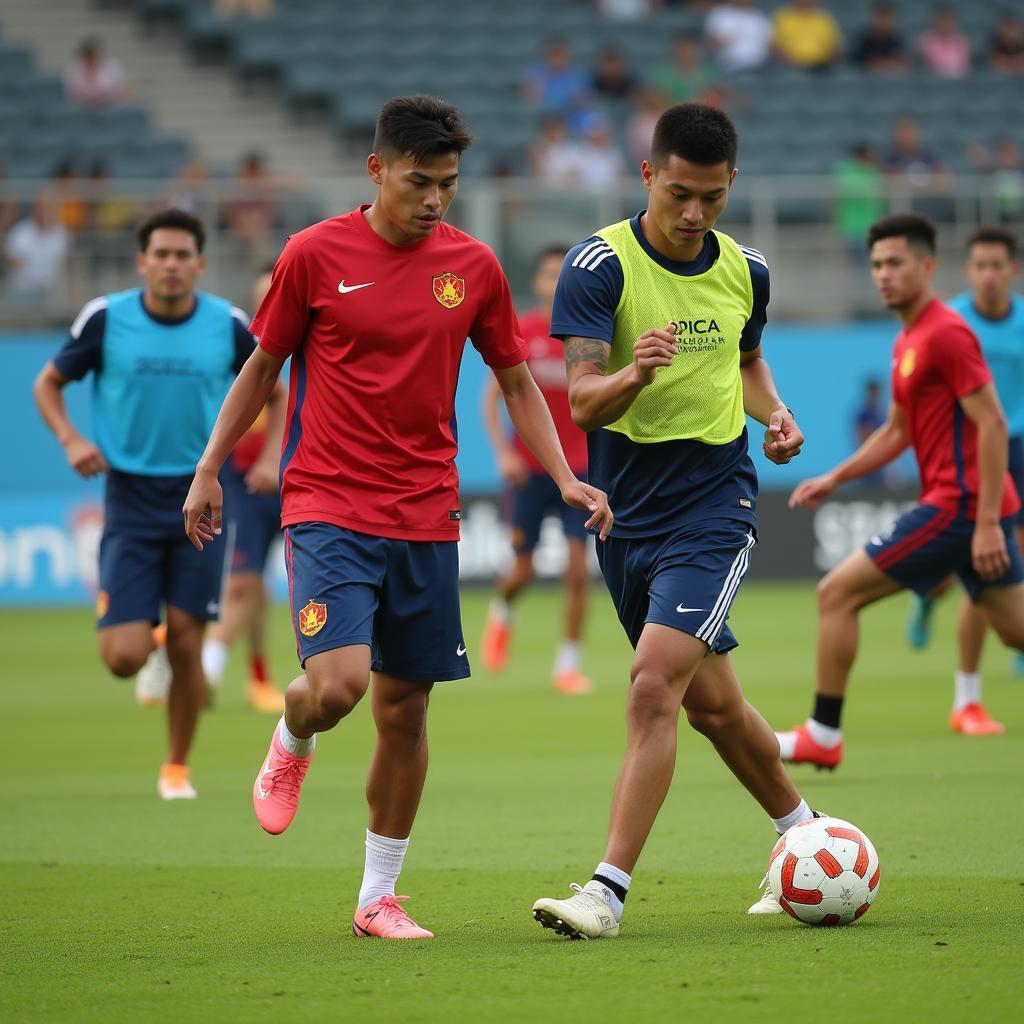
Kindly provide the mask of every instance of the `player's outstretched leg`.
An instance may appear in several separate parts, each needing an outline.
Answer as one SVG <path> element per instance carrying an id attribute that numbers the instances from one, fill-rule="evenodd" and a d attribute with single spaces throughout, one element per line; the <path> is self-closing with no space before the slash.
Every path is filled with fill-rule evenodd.
<path id="1" fill-rule="evenodd" d="M 553 685 L 558 692 L 572 696 L 589 695 L 593 690 L 593 682 L 580 671 L 580 640 L 588 595 L 589 577 L 586 542 L 576 538 L 569 538 L 567 566 L 564 578 L 566 627 L 565 638 L 559 646 L 553 671 Z"/>
<path id="2" fill-rule="evenodd" d="M 858 648 L 858 615 L 862 608 L 902 589 L 902 585 L 879 570 L 863 549 L 852 553 L 818 583 L 819 628 L 817 654 L 817 689 L 812 717 L 804 724 L 777 734 L 782 761 L 813 764 L 820 768 L 835 769 L 842 759 L 841 713 L 847 682 Z"/>
<path id="3" fill-rule="evenodd" d="M 514 624 L 512 603 L 518 594 L 532 581 L 534 574 L 532 551 L 517 551 L 513 565 L 499 581 L 497 587 L 497 594 L 490 604 L 481 643 L 481 660 L 487 671 L 495 673 L 502 671 L 507 663 Z"/>
<path id="4" fill-rule="evenodd" d="M 813 815 L 781 763 L 778 743 L 770 727 L 757 710 L 745 699 L 728 655 L 709 655 L 702 662 L 685 694 L 683 704 L 690 726 L 711 740 L 719 755 L 737 778 L 765 810 L 779 835 Z M 771 892 L 766 879 L 762 881 L 763 896 L 747 911 L 752 914 L 782 913 L 782 908 Z"/>
<path id="5" fill-rule="evenodd" d="M 377 732 L 377 742 L 367 779 L 366 794 L 370 812 L 370 826 L 367 832 L 364 874 L 353 922 L 353 933 L 358 937 L 377 937 L 389 939 L 409 939 L 432 938 L 433 934 L 415 923 L 399 904 L 409 897 L 396 895 L 395 888 L 409 844 L 409 839 L 425 781 L 428 759 L 426 721 L 431 685 L 401 679 L 375 672 L 372 693 L 372 709 Z"/>
<path id="6" fill-rule="evenodd" d="M 253 785 L 253 803 L 256 816 L 264 830 L 271 834 L 280 834 L 289 826 L 297 810 L 300 792 L 315 746 L 316 734 L 330 729 L 356 706 L 369 685 L 370 653 L 368 646 L 359 644 L 326 651 L 308 657 L 305 662 L 306 674 L 293 681 L 286 693 L 286 711 L 275 728 L 270 747 Z"/>
<path id="7" fill-rule="evenodd" d="M 954 698 L 948 724 L 953 731 L 966 735 L 995 735 L 1005 732 L 1002 724 L 992 719 L 982 703 L 981 659 L 987 627 L 985 617 L 966 595 L 958 612 L 957 623 L 958 665 L 954 679 Z"/>
<path id="8" fill-rule="evenodd" d="M 191 784 L 187 760 L 206 698 L 206 685 L 201 666 L 201 648 L 206 622 L 176 607 L 169 606 L 167 610 L 167 630 L 166 649 L 172 675 L 167 704 L 169 742 L 167 759 L 162 767 L 158 783 L 158 791 L 163 799 L 194 799 L 197 793 Z"/>

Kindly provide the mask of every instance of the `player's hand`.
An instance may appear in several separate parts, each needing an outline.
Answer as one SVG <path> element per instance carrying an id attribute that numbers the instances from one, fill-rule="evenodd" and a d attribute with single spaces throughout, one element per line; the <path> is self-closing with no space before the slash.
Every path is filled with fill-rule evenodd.
<path id="1" fill-rule="evenodd" d="M 587 529 L 596 527 L 601 541 L 606 540 L 613 527 L 614 516 L 609 506 L 606 492 L 575 479 L 562 490 L 562 499 L 568 505 L 591 513 L 585 524 Z"/>
<path id="2" fill-rule="evenodd" d="M 513 486 L 521 486 L 529 476 L 529 469 L 525 461 L 520 454 L 513 449 L 506 449 L 498 454 L 498 466 L 500 474 L 506 482 Z"/>
<path id="3" fill-rule="evenodd" d="M 90 441 L 80 436 L 75 436 L 66 443 L 65 448 L 66 456 L 69 464 L 74 471 L 83 477 L 88 478 L 108 472 L 109 467 L 98 447 Z"/>
<path id="4" fill-rule="evenodd" d="M 1011 562 L 1007 549 L 1004 531 L 999 523 L 985 523 L 977 522 L 972 538 L 972 562 L 974 568 L 984 581 L 996 581 L 1009 569 Z"/>
<path id="5" fill-rule="evenodd" d="M 803 481 L 795 488 L 790 497 L 788 503 L 790 508 L 803 507 L 810 509 L 815 509 L 836 490 L 838 483 L 831 474 L 823 474 L 823 475 Z"/>
<path id="6" fill-rule="evenodd" d="M 265 459 L 261 457 L 251 466 L 244 479 L 248 492 L 270 495 L 277 494 L 279 487 L 279 476 L 280 462 L 278 456 Z"/>
<path id="7" fill-rule="evenodd" d="M 654 329 L 646 331 L 638 338 L 633 347 L 633 361 L 634 371 L 641 385 L 645 387 L 653 382 L 658 368 L 670 365 L 673 359 L 679 353 L 675 337 L 676 324 L 670 323 L 663 329 Z"/>
<path id="8" fill-rule="evenodd" d="M 804 438 L 792 414 L 788 409 L 783 408 L 772 413 L 764 436 L 763 449 L 766 459 L 778 465 L 784 465 L 800 454 Z"/>
<path id="9" fill-rule="evenodd" d="M 215 473 L 198 471 L 194 477 L 183 507 L 184 525 L 185 533 L 197 550 L 203 550 L 205 543 L 211 543 L 222 531 L 222 515 L 223 495 L 221 486 Z"/>

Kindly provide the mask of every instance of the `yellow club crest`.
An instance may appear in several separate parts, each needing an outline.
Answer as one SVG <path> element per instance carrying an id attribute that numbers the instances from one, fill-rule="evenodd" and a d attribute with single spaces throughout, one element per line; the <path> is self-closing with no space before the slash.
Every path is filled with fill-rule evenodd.
<path id="1" fill-rule="evenodd" d="M 95 609 L 95 613 L 97 620 L 103 619 L 107 614 L 109 607 L 109 595 L 107 591 L 103 590 L 99 590 L 96 597 Z"/>
<path id="2" fill-rule="evenodd" d="M 904 353 L 899 362 L 899 372 L 901 376 L 905 378 L 910 376 L 914 371 L 916 364 L 916 350 L 912 349 L 908 349 Z"/>
<path id="3" fill-rule="evenodd" d="M 459 306 L 464 300 L 466 292 L 466 284 L 464 279 L 451 272 L 446 272 L 432 278 L 432 287 L 434 296 L 441 305 L 449 309 Z"/>
<path id="4" fill-rule="evenodd" d="M 319 603 L 311 600 L 298 612 L 298 623 L 300 632 L 306 636 L 315 636 L 327 622 L 327 607 L 325 603 Z"/>

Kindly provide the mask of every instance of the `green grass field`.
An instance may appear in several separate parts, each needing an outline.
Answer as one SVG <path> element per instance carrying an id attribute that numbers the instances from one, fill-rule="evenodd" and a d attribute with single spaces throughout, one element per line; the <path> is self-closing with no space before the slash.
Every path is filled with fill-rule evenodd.
<path id="1" fill-rule="evenodd" d="M 1008 653 L 991 645 L 985 691 L 991 712 L 1007 724 L 1008 736 L 968 740 L 946 731 L 952 664 L 952 601 L 941 608 L 934 648 L 914 654 L 902 642 L 902 598 L 867 613 L 847 720 L 848 759 L 835 775 L 795 771 L 809 803 L 861 825 L 879 849 L 883 872 L 880 897 L 864 920 L 846 929 L 812 930 L 785 918 L 747 918 L 775 835 L 769 823 L 698 736 L 684 726 L 675 783 L 636 874 L 620 939 L 571 944 L 532 922 L 530 903 L 586 879 L 602 851 L 609 799 L 624 741 L 622 705 L 630 653 L 603 592 L 596 589 L 585 666 L 600 688 L 593 698 L 561 698 L 548 688 L 549 659 L 558 635 L 559 595 L 545 589 L 524 602 L 510 671 L 435 688 L 430 727 L 433 765 L 399 889 L 413 897 L 410 912 L 439 936 L 433 942 L 398 944 L 353 940 L 349 924 L 362 869 L 365 810 L 362 789 L 373 729 L 363 707 L 320 743 L 295 824 L 280 838 L 265 836 L 252 817 L 250 788 L 272 725 L 243 706 L 240 657 L 233 664 L 218 708 L 204 718 L 193 762 L 199 801 L 164 805 L 154 792 L 163 739 L 163 714 L 135 706 L 130 686 L 107 678 L 94 652 L 89 616 L 83 612 L 27 611 L 0 615 L 5 783 L 0 844 L 0 1021 L 22 1021 L 513 1021 L 537 1019 L 731 1022 L 791 1019 L 985 1021 L 1008 1017 L 1022 995 L 1024 682 L 1010 678 Z M 748 585 L 731 620 L 742 642 L 735 659 L 748 694 L 776 726 L 789 726 L 809 711 L 815 618 L 811 587 Z M 275 608 L 273 662 L 281 676 L 291 673 L 295 659 L 286 612 Z M 463 603 L 467 639 L 478 637 L 487 595 L 469 590 Z"/>

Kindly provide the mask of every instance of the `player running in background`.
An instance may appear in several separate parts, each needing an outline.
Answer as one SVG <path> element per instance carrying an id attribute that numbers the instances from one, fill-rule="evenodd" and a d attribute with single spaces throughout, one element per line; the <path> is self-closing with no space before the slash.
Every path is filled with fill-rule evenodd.
<path id="1" fill-rule="evenodd" d="M 1013 292 L 1013 283 L 1018 273 L 1017 240 L 1013 233 L 1002 227 L 982 227 L 970 237 L 965 272 L 970 289 L 954 298 L 947 304 L 962 316 L 978 338 L 1008 422 L 1009 438 L 1009 468 L 1019 495 L 1024 495 L 1024 298 Z M 1004 733 L 1004 727 L 990 717 L 982 703 L 980 666 L 986 628 L 984 619 L 969 599 L 963 599 L 957 619 L 958 663 L 950 728 L 969 735 L 988 735 Z M 930 624 L 938 593 L 915 597 L 909 634 L 914 647 L 926 647 L 930 639 Z M 1016 531 L 1019 548 L 1023 540 L 1022 513 L 1018 513 Z M 1018 654 L 1015 661 L 1020 674 L 1024 656 Z"/>
<path id="2" fill-rule="evenodd" d="M 276 835 L 291 824 L 318 734 L 331 729 L 363 699 L 373 673 L 371 705 L 378 737 L 365 790 L 370 810 L 365 869 L 353 925 L 355 935 L 403 939 L 430 938 L 402 909 L 394 893 L 425 779 L 427 763 L 426 714 L 433 682 L 470 675 L 459 610 L 458 567 L 459 506 L 454 405 L 459 366 L 468 336 L 497 376 L 513 425 L 557 482 L 565 502 L 590 511 L 588 525 L 606 535 L 612 524 L 605 494 L 575 479 L 565 460 L 547 407 L 525 364 L 526 354 L 506 280 L 491 249 L 442 221 L 456 191 L 460 157 L 472 139 L 456 108 L 430 96 L 389 100 L 379 114 L 368 174 L 377 187 L 374 202 L 291 236 L 274 270 L 270 291 L 252 321 L 260 344 L 226 399 L 184 507 L 186 530 L 199 547 L 219 532 L 222 517 L 218 469 L 268 399 L 285 357 L 292 356 L 287 433 L 282 458 L 282 517 L 298 655 L 305 672 L 287 688 L 285 709 L 253 788 L 254 809 L 263 828 Z"/>
<path id="3" fill-rule="evenodd" d="M 163 799 L 195 798 L 186 763 L 206 693 L 200 657 L 205 625 L 219 616 L 224 544 L 204 559 L 181 535 L 181 504 L 189 489 L 193 470 L 234 376 L 255 349 L 243 315 L 225 300 L 194 289 L 204 269 L 204 227 L 198 219 L 174 208 L 152 215 L 139 229 L 137 267 L 145 286 L 95 299 L 87 303 L 72 326 L 68 341 L 37 377 L 33 392 L 42 416 L 64 448 L 71 467 L 85 478 L 105 472 L 105 521 L 99 556 L 99 591 L 96 610 L 99 646 L 103 661 L 114 675 L 127 679 L 138 672 L 154 649 L 153 629 L 166 603 L 166 650 L 172 675 L 167 703 L 169 746 L 157 785 Z M 79 434 L 67 415 L 61 389 L 92 371 L 95 444 Z"/>
<path id="4" fill-rule="evenodd" d="M 264 576 L 269 552 L 280 531 L 279 464 L 285 416 L 286 393 L 283 384 L 277 383 L 266 406 L 232 452 L 221 473 L 228 524 L 228 545 L 231 555 L 228 584 L 219 621 L 210 626 L 201 654 L 205 678 L 214 691 L 221 683 L 233 643 L 240 630 L 245 635 L 249 652 L 247 694 L 250 705 L 257 711 L 280 714 L 284 709 L 284 695 L 269 679 L 265 641 L 267 594 Z M 252 309 L 258 308 L 270 285 L 272 265 L 260 271 L 253 285 Z"/>
<path id="5" fill-rule="evenodd" d="M 616 936 L 632 873 L 669 787 L 675 766 L 679 710 L 685 709 L 690 725 L 708 737 L 726 764 L 765 809 L 779 833 L 813 816 L 780 762 L 777 743 L 768 724 L 744 698 L 728 654 L 738 643 L 726 622 L 756 539 L 757 478 L 748 450 L 744 411 L 768 427 L 762 449 L 771 462 L 786 463 L 799 452 L 803 437 L 775 388 L 760 342 L 769 296 L 769 272 L 763 255 L 712 229 L 724 210 L 736 172 L 737 139 L 734 125 L 721 110 L 689 102 L 666 110 L 655 125 L 650 158 L 640 169 L 649 197 L 647 210 L 596 233 L 572 249 L 565 260 L 554 303 L 552 334 L 564 338 L 573 417 L 588 433 L 590 479 L 608 491 L 616 513 L 615 535 L 597 549 L 599 562 L 623 627 L 635 651 L 627 700 L 627 749 L 613 798 L 607 846 L 591 880 L 571 898 L 537 900 L 533 917 L 571 938 Z M 782 913 L 767 889 L 751 913 Z"/>
<path id="6" fill-rule="evenodd" d="M 481 646 L 481 657 L 487 670 L 498 673 L 505 667 L 513 626 L 512 604 L 534 577 L 533 554 L 539 540 L 542 520 L 548 513 L 559 515 L 567 545 L 567 563 L 565 573 L 565 636 L 556 653 L 552 676 L 554 688 L 568 695 L 582 695 L 592 692 L 592 682 L 580 672 L 580 643 L 589 583 L 587 560 L 589 538 L 585 525 L 587 514 L 563 503 L 559 489 L 517 434 L 507 437 L 500 414 L 501 386 L 492 375 L 485 385 L 482 408 L 484 422 L 504 481 L 512 487 L 512 541 L 515 554 L 514 564 L 497 583 L 498 596 L 491 602 Z M 527 364 L 549 408 L 568 464 L 576 475 L 585 479 L 587 464 L 586 436 L 571 419 L 563 344 L 550 336 L 551 307 L 566 247 L 552 247 L 540 252 L 531 286 L 539 304 L 519 320 L 528 351 Z"/>
<path id="7" fill-rule="evenodd" d="M 1021 503 L 1007 468 L 1007 425 L 977 338 L 961 317 L 934 297 L 935 226 L 917 214 L 898 214 L 876 221 L 868 235 L 873 280 L 886 306 L 897 313 L 904 326 L 893 347 L 892 400 L 887 421 L 855 453 L 828 473 L 800 483 L 790 498 L 790 505 L 815 508 L 842 484 L 883 467 L 911 446 L 916 454 L 921 480 L 920 504 L 898 518 L 885 535 L 876 535 L 827 574 L 818 586 L 819 621 L 816 698 L 811 718 L 803 725 L 778 735 L 784 759 L 834 768 L 842 759 L 841 711 L 858 644 L 859 610 L 905 588 L 925 596 L 950 574 L 956 574 L 975 607 L 1004 643 L 1019 650 L 1024 643 L 1024 576 L 1013 527 Z"/>

